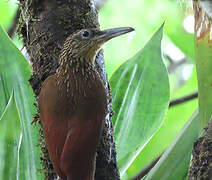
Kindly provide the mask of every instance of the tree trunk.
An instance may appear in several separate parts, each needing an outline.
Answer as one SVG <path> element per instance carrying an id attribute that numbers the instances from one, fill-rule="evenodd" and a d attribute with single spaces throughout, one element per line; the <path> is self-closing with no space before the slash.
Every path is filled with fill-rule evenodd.
<path id="1" fill-rule="evenodd" d="M 195 40 L 196 44 L 195 44 L 197 72 L 198 77 L 199 105 L 199 110 L 201 110 L 199 117 L 203 128 L 205 126 L 212 113 L 209 105 L 212 101 L 208 94 L 211 93 L 211 87 L 212 85 L 209 77 L 205 75 L 211 73 L 212 51 L 211 47 L 212 31 L 212 4 L 211 0 L 200 0 L 198 1 L 194 0 L 193 3 L 195 18 Z M 194 147 L 192 154 L 192 158 L 190 167 L 189 171 L 189 175 L 188 180 L 207 180 L 212 179 L 212 119 L 206 128 L 204 133 L 202 137 L 201 137 L 195 142 Z M 207 81 L 209 78 L 209 84 Z"/>
<path id="2" fill-rule="evenodd" d="M 20 0 L 21 17 L 19 21 L 19 33 L 23 36 L 24 44 L 30 57 L 30 61 L 32 62 L 33 72 L 30 82 L 37 99 L 38 97 L 42 82 L 49 76 L 55 73 L 58 66 L 58 57 L 64 41 L 70 34 L 79 29 L 85 28 L 98 27 L 99 25 L 97 17 L 97 13 L 92 0 Z M 108 112 L 105 121 L 104 129 L 102 135 L 101 141 L 98 147 L 97 154 L 95 178 L 97 180 L 119 180 L 119 173 L 116 162 L 116 158 L 115 145 L 113 139 L 113 130 L 111 121 L 111 117 L 113 113 L 111 101 L 110 90 L 104 65 L 103 50 L 97 55 L 96 62 L 96 67 L 101 77 L 108 96 Z M 45 171 L 45 179 L 55 179 L 56 175 L 53 170 L 44 142 L 42 129 L 40 130 L 41 140 L 40 145 L 42 152 L 41 160 Z"/>
<path id="3" fill-rule="evenodd" d="M 194 145 L 194 148 L 192 154 L 192 159 L 189 171 L 189 180 L 211 180 L 212 178 L 212 118 L 210 122 L 208 125 L 205 129 L 204 135 L 197 140 Z"/>

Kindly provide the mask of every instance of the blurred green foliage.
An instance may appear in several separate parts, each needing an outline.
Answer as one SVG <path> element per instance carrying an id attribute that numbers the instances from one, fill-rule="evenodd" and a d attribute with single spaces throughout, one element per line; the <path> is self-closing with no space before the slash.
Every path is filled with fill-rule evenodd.
<path id="1" fill-rule="evenodd" d="M 106 66 L 109 77 L 122 63 L 134 55 L 147 41 L 151 35 L 164 20 L 166 21 L 165 25 L 163 43 L 162 49 L 165 49 L 166 45 L 171 42 L 181 50 L 186 56 L 194 61 L 194 35 L 186 32 L 183 26 L 183 20 L 190 12 L 189 6 L 183 4 L 178 1 L 166 0 L 136 0 L 132 1 L 128 0 L 108 0 L 104 7 L 100 12 L 100 22 L 102 29 L 110 27 L 131 26 L 136 29 L 136 35 L 130 35 L 112 40 L 113 41 L 105 45 L 105 54 Z M 126 177 L 131 177 L 143 168 L 167 148 L 192 114 L 197 107 L 198 106 L 197 99 L 181 105 L 178 105 L 169 109 L 163 125 L 147 145 L 142 152 L 136 159 L 132 166 L 128 169 Z M 176 80 L 180 81 L 181 77 L 177 73 L 173 73 L 174 78 L 170 78 L 170 82 L 172 86 L 171 97 L 176 98 L 184 96 L 197 90 L 197 84 L 195 67 L 187 81 L 179 86 Z M 183 68 L 188 63 L 186 63 L 179 68 Z"/>
<path id="2" fill-rule="evenodd" d="M 136 35 L 133 37 L 129 37 L 133 35 L 131 35 L 115 39 L 105 45 L 105 55 L 107 71 L 110 77 L 117 67 L 121 64 L 126 60 L 133 56 L 147 41 L 159 26 L 166 20 L 165 31 L 165 35 L 180 49 L 188 56 L 193 59 L 194 55 L 194 48 L 192 43 L 194 43 L 194 39 L 193 35 L 186 32 L 183 27 L 183 22 L 184 18 L 188 11 L 184 6 L 177 1 L 167 0 L 159 1 L 161 0 L 132 0 L 134 1 L 126 0 L 108 0 L 104 7 L 100 10 L 100 14 L 99 18 L 102 30 L 103 29 L 111 27 L 128 26 L 133 26 L 136 30 Z M 163 42 L 164 45 L 168 42 Z"/>
<path id="3" fill-rule="evenodd" d="M 0 22 L 1 26 L 5 29 L 8 29 L 12 23 L 12 20 L 15 15 L 16 10 L 18 6 L 15 0 L 0 0 Z"/>
<path id="4" fill-rule="evenodd" d="M 163 154 L 158 162 L 151 170 L 145 178 L 145 180 L 156 180 L 160 179 L 173 180 L 181 180 L 185 179 L 188 174 L 189 165 L 191 157 L 191 153 L 193 148 L 193 145 L 200 133 L 200 128 L 199 113 L 200 112 L 196 111 L 195 112 L 187 122 L 180 132 L 169 147 L 168 148 Z"/>

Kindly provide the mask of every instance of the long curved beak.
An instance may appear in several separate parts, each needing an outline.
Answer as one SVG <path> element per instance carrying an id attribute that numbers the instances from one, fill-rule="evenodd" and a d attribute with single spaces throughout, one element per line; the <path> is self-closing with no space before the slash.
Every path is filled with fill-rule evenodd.
<path id="1" fill-rule="evenodd" d="M 115 28 L 109 29 L 102 31 L 101 32 L 101 33 L 98 39 L 101 41 L 105 42 L 115 37 L 131 32 L 135 30 L 134 28 L 130 27 L 123 27 L 119 28 Z"/>

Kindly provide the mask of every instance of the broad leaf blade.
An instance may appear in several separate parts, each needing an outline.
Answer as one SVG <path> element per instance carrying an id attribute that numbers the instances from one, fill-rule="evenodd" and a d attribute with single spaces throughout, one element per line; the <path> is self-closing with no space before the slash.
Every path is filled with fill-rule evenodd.
<path id="1" fill-rule="evenodd" d="M 1 113 L 4 108 L 9 100 L 9 96 L 14 89 L 14 95 L 21 121 L 23 139 L 20 145 L 21 148 L 19 156 L 21 166 L 20 167 L 20 175 L 19 179 L 33 179 L 37 180 L 42 175 L 39 173 L 37 173 L 37 169 L 41 169 L 40 160 L 40 151 L 37 145 L 39 137 L 38 128 L 31 125 L 31 122 L 35 113 L 35 108 L 33 104 L 35 101 L 33 93 L 28 81 L 31 75 L 31 71 L 30 67 L 28 63 L 21 53 L 15 46 L 0 26 L 0 86 L 0 93 L 4 98 L 4 104 L 2 101 L 0 104 Z M 0 131 L 0 135 L 4 135 Z M 18 174 L 16 177 L 18 178 Z"/>
<path id="2" fill-rule="evenodd" d="M 201 129 L 198 111 L 196 111 L 189 120 L 170 146 L 165 152 L 159 161 L 156 165 L 150 172 L 145 179 L 146 180 L 158 180 L 158 176 L 161 179 L 172 180 L 176 180 L 183 179 L 187 176 L 190 159 L 194 141 L 197 139 Z"/>
<path id="3" fill-rule="evenodd" d="M 0 166 L 0 179 L 16 179 L 17 174 L 19 177 L 19 171 L 18 167 L 20 166 L 19 161 L 19 157 L 20 147 L 19 145 L 22 139 L 21 125 L 19 116 L 17 108 L 14 97 L 14 93 L 12 93 L 9 101 L 7 106 L 6 106 L 5 110 L 0 119 L 1 132 L 0 141 L 0 157 L 1 161 Z"/>
<path id="4" fill-rule="evenodd" d="M 159 128 L 161 125 L 168 107 L 170 93 L 169 90 L 169 81 L 167 71 L 162 58 L 161 51 L 161 42 L 163 31 L 163 25 L 153 36 L 143 49 L 137 53 L 137 55 L 123 64 L 113 75 L 110 80 L 113 98 L 113 108 L 116 114 L 113 116 L 114 130 L 117 147 L 117 156 L 121 174 L 122 175 L 127 169 L 139 153 Z"/>
<path id="5" fill-rule="evenodd" d="M 198 107 L 198 103 L 197 99 L 195 99 L 173 107 L 168 109 L 168 111 L 166 115 L 166 117 L 162 126 L 152 138 L 150 141 L 140 153 L 136 159 L 127 171 L 127 175 L 129 175 L 129 177 L 134 177 L 134 175 L 138 173 L 152 161 L 168 148 L 173 141 L 185 125 L 193 113 L 197 108 Z M 192 92 L 197 86 L 196 77 L 196 72 L 194 68 L 192 75 L 185 85 L 180 89 L 177 91 L 173 93 L 174 97 L 181 97 Z"/>

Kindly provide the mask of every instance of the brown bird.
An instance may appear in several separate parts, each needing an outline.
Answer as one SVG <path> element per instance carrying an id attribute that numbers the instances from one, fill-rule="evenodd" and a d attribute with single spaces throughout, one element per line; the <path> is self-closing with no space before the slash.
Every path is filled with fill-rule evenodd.
<path id="1" fill-rule="evenodd" d="M 133 31 L 135 29 L 128 27 L 123 28 L 116 28 L 103 31 L 96 29 L 83 29 L 74 33 L 66 39 L 60 55 L 58 72 L 45 80 L 42 86 L 38 101 L 39 107 L 40 118 L 44 133 L 47 148 L 49 153 L 50 159 L 56 172 L 62 180 L 94 180 L 96 150 L 101 134 L 102 126 L 105 119 L 107 108 L 107 96 L 102 82 L 99 75 L 94 66 L 95 57 L 99 50 L 102 44 L 114 37 Z"/>

